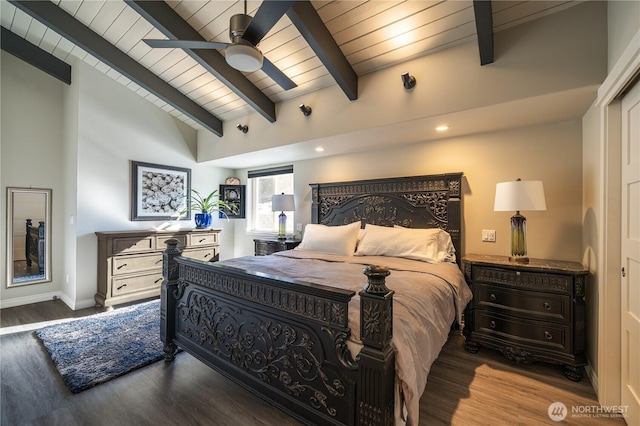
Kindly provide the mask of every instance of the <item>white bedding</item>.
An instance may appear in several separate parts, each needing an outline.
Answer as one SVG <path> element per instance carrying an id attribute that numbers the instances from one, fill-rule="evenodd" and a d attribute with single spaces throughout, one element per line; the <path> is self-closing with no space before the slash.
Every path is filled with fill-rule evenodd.
<path id="1" fill-rule="evenodd" d="M 349 322 L 355 347 L 360 344 L 359 311 L 360 300 L 357 292 L 361 291 L 366 283 L 366 276 L 362 274 L 363 265 L 382 265 L 392 270 L 386 281 L 388 287 L 395 291 L 393 302 L 393 335 L 392 344 L 396 357 L 397 392 L 396 403 L 396 424 L 401 424 L 405 420 L 412 425 L 419 424 L 419 400 L 425 388 L 430 368 L 447 340 L 451 325 L 456 318 L 461 321 L 462 312 L 472 296 L 461 272 L 456 264 L 445 262 L 435 264 L 401 258 L 381 256 L 341 256 L 293 250 L 289 250 L 269 256 L 245 257 L 227 260 L 221 263 L 235 267 L 298 279 L 304 281 L 352 290 L 356 292 L 349 305 Z"/>

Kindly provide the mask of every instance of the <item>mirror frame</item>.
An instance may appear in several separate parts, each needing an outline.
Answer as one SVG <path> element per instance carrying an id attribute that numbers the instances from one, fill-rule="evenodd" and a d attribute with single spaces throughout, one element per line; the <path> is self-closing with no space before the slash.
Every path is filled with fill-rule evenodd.
<path id="1" fill-rule="evenodd" d="M 7 220 L 6 233 L 6 254 L 7 262 L 6 266 L 7 280 L 7 288 L 43 283 L 52 281 L 51 267 L 52 263 L 51 258 L 51 250 L 52 244 L 51 237 L 52 233 L 51 229 L 52 203 L 51 204 L 52 193 L 51 189 L 22 188 L 14 187 L 7 187 L 7 209 L 6 216 Z M 22 193 L 39 193 L 44 195 L 45 199 L 45 263 L 45 271 L 44 278 L 18 282 L 14 282 L 13 238 L 14 195 Z"/>

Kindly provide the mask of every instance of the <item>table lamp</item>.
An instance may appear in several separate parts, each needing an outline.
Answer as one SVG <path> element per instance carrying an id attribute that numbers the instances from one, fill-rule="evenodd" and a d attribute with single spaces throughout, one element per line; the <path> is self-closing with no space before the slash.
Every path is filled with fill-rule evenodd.
<path id="1" fill-rule="evenodd" d="M 272 200 L 272 211 L 275 212 L 279 211 L 281 212 L 279 216 L 278 239 L 286 239 L 286 223 L 287 217 L 284 212 L 287 211 L 295 211 L 294 196 L 293 194 L 286 194 L 282 193 L 273 195 Z"/>
<path id="2" fill-rule="evenodd" d="M 511 252 L 510 261 L 520 263 L 528 263 L 526 243 L 526 218 L 519 213 L 522 211 L 541 211 L 546 210 L 546 205 L 542 181 L 524 181 L 518 179 L 514 181 L 497 183 L 494 206 L 494 211 L 516 211 L 515 215 L 511 217 Z"/>

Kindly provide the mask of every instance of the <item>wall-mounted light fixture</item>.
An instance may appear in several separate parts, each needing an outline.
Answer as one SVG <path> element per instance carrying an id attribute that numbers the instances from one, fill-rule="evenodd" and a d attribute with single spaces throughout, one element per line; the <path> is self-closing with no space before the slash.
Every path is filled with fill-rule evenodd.
<path id="1" fill-rule="evenodd" d="M 248 131 L 248 126 L 246 125 L 237 124 L 236 128 L 244 133 L 247 133 Z"/>
<path id="2" fill-rule="evenodd" d="M 416 79 L 414 76 L 410 76 L 408 72 L 401 75 L 402 81 L 405 89 L 409 90 L 414 88 L 416 84 Z"/>
<path id="3" fill-rule="evenodd" d="M 303 113 L 306 116 L 310 116 L 312 112 L 312 108 L 304 104 L 300 104 L 299 107 L 299 108 Z"/>

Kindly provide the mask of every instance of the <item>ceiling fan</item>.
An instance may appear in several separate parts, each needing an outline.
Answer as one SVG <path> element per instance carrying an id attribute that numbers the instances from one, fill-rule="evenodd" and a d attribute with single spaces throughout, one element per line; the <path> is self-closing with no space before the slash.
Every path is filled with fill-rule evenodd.
<path id="1" fill-rule="evenodd" d="M 242 72 L 252 72 L 261 69 L 272 79 L 284 89 L 288 90 L 298 86 L 261 53 L 257 46 L 260 41 L 290 7 L 293 1 L 264 1 L 259 8 L 254 17 L 247 15 L 247 1 L 244 0 L 244 14 L 233 15 L 230 19 L 229 36 L 231 43 L 200 40 L 164 40 L 144 39 L 143 41 L 152 48 L 214 49 L 224 50 L 226 62 L 232 67 Z"/>

